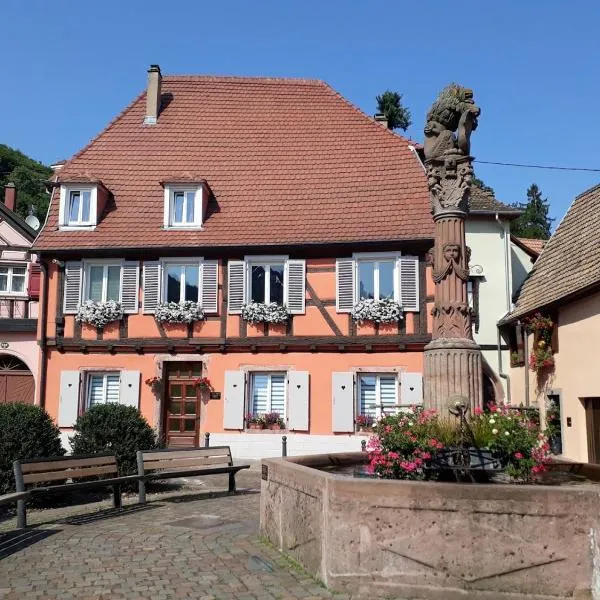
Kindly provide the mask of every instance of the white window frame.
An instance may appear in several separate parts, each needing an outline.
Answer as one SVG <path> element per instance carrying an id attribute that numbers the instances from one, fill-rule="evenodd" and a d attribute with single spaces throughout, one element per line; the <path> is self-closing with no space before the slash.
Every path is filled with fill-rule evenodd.
<path id="1" fill-rule="evenodd" d="M 0 268 L 8 268 L 7 281 L 7 290 L 5 291 L 0 290 L 0 296 L 5 297 L 16 297 L 20 298 L 28 296 L 28 288 L 29 272 L 28 263 L 20 263 L 12 262 L 10 263 L 0 263 Z M 19 292 L 12 290 L 13 272 L 13 268 L 24 268 L 25 270 L 23 291 Z"/>
<path id="2" fill-rule="evenodd" d="M 393 300 L 400 303 L 400 287 L 399 283 L 400 275 L 399 269 L 400 253 L 354 253 L 353 256 L 355 273 L 354 300 L 355 304 L 360 301 L 360 271 L 359 267 L 361 262 L 376 262 L 374 273 L 374 292 L 375 300 L 379 299 L 379 273 L 378 262 L 393 262 L 394 267 L 393 272 L 393 290 L 394 288 Z"/>
<path id="3" fill-rule="evenodd" d="M 122 374 L 120 370 L 90 370 L 84 371 L 85 375 L 85 395 L 83 404 L 84 412 L 91 408 L 91 386 L 92 378 L 96 376 L 103 376 L 103 397 L 104 401 L 103 404 L 109 404 L 106 398 L 107 386 L 107 376 L 117 375 L 119 379 L 119 400 L 116 404 L 121 404 L 120 391 L 120 386 Z"/>
<path id="4" fill-rule="evenodd" d="M 283 277 L 283 305 L 286 305 L 288 293 L 288 256 L 247 256 L 244 258 L 246 271 L 246 282 L 245 299 L 247 303 L 252 302 L 252 267 L 257 266 L 270 267 L 272 265 L 283 265 L 284 270 Z M 270 277 L 265 276 L 265 304 L 270 303 Z"/>
<path id="5" fill-rule="evenodd" d="M 203 195 L 204 193 L 203 186 L 199 185 L 186 186 L 182 185 L 165 185 L 164 190 L 164 228 L 177 230 L 182 229 L 186 230 L 193 229 L 201 229 L 203 221 Z M 176 223 L 174 219 L 175 197 L 176 193 L 183 193 L 186 204 L 187 202 L 187 193 L 194 193 L 194 221 L 190 223 L 184 221 L 180 223 Z M 184 209 L 184 220 L 187 213 Z"/>
<path id="6" fill-rule="evenodd" d="M 81 229 L 87 230 L 95 227 L 97 223 L 98 186 L 92 185 L 61 185 L 60 192 L 59 223 L 60 229 L 72 229 L 76 230 Z M 85 191 L 90 192 L 90 212 L 88 221 L 70 221 L 70 210 L 71 194 L 75 192 L 81 193 Z"/>
<path id="7" fill-rule="evenodd" d="M 376 377 L 375 419 L 378 419 L 382 416 L 386 416 L 397 413 L 400 407 L 400 384 L 397 372 L 389 371 L 368 371 L 357 373 L 357 385 L 355 386 L 357 391 L 356 404 L 356 415 L 362 415 L 361 408 L 361 390 L 363 377 Z M 394 410 L 390 412 L 390 405 L 386 406 L 385 413 L 382 405 L 381 398 L 380 381 L 381 377 L 393 377 L 395 381 L 395 399 Z"/>
<path id="8" fill-rule="evenodd" d="M 249 394 L 247 404 L 248 408 L 248 412 L 253 412 L 254 384 L 254 379 L 255 375 L 269 375 L 268 386 L 268 407 L 265 412 L 259 414 L 265 414 L 274 412 L 271 403 L 271 391 L 272 387 L 271 380 L 272 375 L 284 375 L 284 409 L 283 414 L 280 414 L 280 418 L 285 421 L 287 417 L 288 389 L 288 372 L 285 370 L 264 370 L 256 369 L 248 372 L 249 380 L 249 387 L 248 385 Z"/>
<path id="9" fill-rule="evenodd" d="M 89 276 L 90 268 L 93 266 L 100 266 L 104 267 L 103 274 L 102 302 L 106 301 L 106 297 L 108 282 L 108 266 L 116 266 L 120 267 L 120 285 L 118 302 L 122 303 L 123 283 L 123 270 L 124 260 L 87 260 L 83 262 L 83 295 L 82 302 L 90 301 L 90 289 L 91 277 Z"/>
<path id="10" fill-rule="evenodd" d="M 202 257 L 189 257 L 187 258 L 167 258 L 161 259 L 161 273 L 162 271 L 160 296 L 161 302 L 167 302 L 167 284 L 168 278 L 167 267 L 172 266 L 192 266 L 198 268 L 198 297 L 197 302 L 201 305 L 202 300 L 203 278 L 203 271 L 202 267 L 203 261 Z M 182 290 L 185 290 L 185 283 L 182 286 L 180 282 L 180 301 L 182 301 Z"/>

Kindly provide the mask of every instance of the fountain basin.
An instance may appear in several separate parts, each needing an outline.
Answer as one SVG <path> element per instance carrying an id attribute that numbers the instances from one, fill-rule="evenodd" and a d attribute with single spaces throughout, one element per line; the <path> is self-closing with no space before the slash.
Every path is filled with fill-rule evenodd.
<path id="1" fill-rule="evenodd" d="M 263 460 L 260 527 L 263 536 L 333 590 L 354 595 L 385 598 L 396 597 L 426 600 L 557 600 L 561 598 L 600 598 L 600 487 L 596 485 L 559 486 L 449 483 L 355 478 L 331 473 L 327 469 L 364 464 L 368 458 L 363 452 Z"/>

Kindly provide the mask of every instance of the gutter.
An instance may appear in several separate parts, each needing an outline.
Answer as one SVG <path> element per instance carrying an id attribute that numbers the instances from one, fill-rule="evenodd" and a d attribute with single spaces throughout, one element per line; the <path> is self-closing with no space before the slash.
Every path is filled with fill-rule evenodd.
<path id="1" fill-rule="evenodd" d="M 504 236 L 505 248 L 506 298 L 507 312 L 510 313 L 512 307 L 511 296 L 511 280 L 512 282 L 510 259 L 510 237 L 507 232 L 505 227 L 500 220 L 499 213 L 495 213 L 495 219 Z M 507 373 L 503 372 L 502 354 L 501 345 L 501 336 L 500 329 L 497 324 L 497 341 L 498 363 L 498 375 L 506 381 L 506 393 L 508 404 L 511 404 L 511 386 L 510 377 Z"/>

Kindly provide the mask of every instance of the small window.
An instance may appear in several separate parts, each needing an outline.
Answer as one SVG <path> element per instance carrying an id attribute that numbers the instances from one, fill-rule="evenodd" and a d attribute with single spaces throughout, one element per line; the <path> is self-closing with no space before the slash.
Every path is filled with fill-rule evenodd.
<path id="1" fill-rule="evenodd" d="M 86 403 L 86 408 L 90 408 L 98 404 L 105 404 L 111 402 L 118 403 L 120 399 L 120 374 L 117 372 L 109 372 L 105 373 L 94 373 L 88 375 L 88 381 Z"/>
<path id="2" fill-rule="evenodd" d="M 87 282 L 85 300 L 91 300 L 97 302 L 104 302 L 109 300 L 113 300 L 119 302 L 121 298 L 121 265 L 101 264 L 91 264 L 87 266 L 86 275 Z"/>
<path id="3" fill-rule="evenodd" d="M 24 294 L 26 289 L 25 286 L 26 274 L 27 270 L 25 266 L 0 266 L 0 293 L 5 293 Z"/>
<path id="4" fill-rule="evenodd" d="M 200 227 L 202 222 L 202 193 L 201 189 L 179 189 L 165 188 L 165 226 L 177 228 L 196 227 Z"/>
<path id="5" fill-rule="evenodd" d="M 379 300 L 396 298 L 396 288 L 395 284 L 396 272 L 396 261 L 392 259 L 387 260 L 358 260 L 358 300 L 369 299 Z"/>
<path id="6" fill-rule="evenodd" d="M 91 190 L 71 190 L 69 193 L 67 215 L 68 213 L 67 225 L 83 226 L 92 224 L 91 215 Z"/>
<path id="7" fill-rule="evenodd" d="M 164 297 L 167 302 L 177 302 L 188 301 L 199 302 L 199 264 L 168 264 L 165 265 L 165 292 Z"/>
<path id="8" fill-rule="evenodd" d="M 387 374 L 368 374 L 360 375 L 358 379 L 358 414 L 368 416 L 375 418 L 396 413 L 398 402 L 398 388 L 397 379 L 395 374 L 385 373 Z"/>
<path id="9" fill-rule="evenodd" d="M 285 269 L 283 261 L 282 263 L 250 264 L 250 297 L 252 302 L 261 303 L 275 303 L 279 305 L 284 305 L 284 275 Z"/>
<path id="10" fill-rule="evenodd" d="M 250 398 L 251 412 L 254 414 L 262 414 L 276 412 L 283 419 L 285 419 L 286 405 L 286 372 L 272 373 L 266 373 L 258 372 L 251 375 Z"/>

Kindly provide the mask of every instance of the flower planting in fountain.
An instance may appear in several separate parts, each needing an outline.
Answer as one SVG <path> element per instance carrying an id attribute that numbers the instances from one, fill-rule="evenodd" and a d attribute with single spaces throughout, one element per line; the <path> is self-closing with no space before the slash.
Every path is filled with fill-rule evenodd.
<path id="1" fill-rule="evenodd" d="M 462 436 L 459 420 L 453 417 L 441 417 L 436 411 L 415 407 L 379 419 L 374 426 L 374 434 L 368 445 L 370 469 L 377 477 L 393 479 L 435 479 L 441 471 L 435 466 L 444 462 L 445 456 L 457 452 L 461 444 L 472 445 L 479 454 L 485 452 L 499 461 L 505 472 L 512 480 L 522 482 L 531 481 L 544 470 L 550 461 L 548 440 L 540 430 L 539 423 L 532 413 L 512 408 L 491 406 L 485 411 L 477 409 L 465 420 L 466 441 Z"/>

